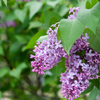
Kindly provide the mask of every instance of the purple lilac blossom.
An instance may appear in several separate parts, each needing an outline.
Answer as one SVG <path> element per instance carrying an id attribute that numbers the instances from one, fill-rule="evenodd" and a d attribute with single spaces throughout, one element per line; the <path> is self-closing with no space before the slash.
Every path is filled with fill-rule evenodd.
<path id="1" fill-rule="evenodd" d="M 64 97 L 69 99 L 70 100 L 76 99 L 78 97 L 80 96 L 78 95 L 82 93 L 80 92 L 82 92 L 87 88 L 89 83 L 89 79 L 96 79 L 100 76 L 97 75 L 99 71 L 98 68 L 99 65 L 100 67 L 100 54 L 99 54 L 88 46 L 90 44 L 87 41 L 88 37 L 86 32 L 85 37 L 83 34 L 79 39 L 78 38 L 75 42 L 70 51 L 70 56 L 67 56 L 66 58 L 67 60 L 65 61 L 65 65 L 67 69 L 65 72 L 66 73 L 61 73 L 62 89 L 62 93 Z M 80 56 L 77 53 L 77 52 L 82 53 L 80 52 L 85 51 L 85 53 Z"/>
<path id="2" fill-rule="evenodd" d="M 53 31 L 51 27 L 47 32 L 48 36 L 48 40 L 44 40 L 42 43 L 38 42 L 38 48 L 36 45 L 35 48 L 33 51 L 35 52 L 35 56 L 31 54 L 31 57 L 29 58 L 33 58 L 36 60 L 31 62 L 31 66 L 34 67 L 33 72 L 36 72 L 40 74 L 44 74 L 44 71 L 50 69 L 59 62 L 62 60 L 59 60 L 63 57 L 66 58 L 65 64 L 66 70 L 64 73 L 61 73 L 61 79 L 60 77 L 62 84 L 62 91 L 63 97 L 64 97 L 70 100 L 76 99 L 79 95 L 80 94 L 89 86 L 89 80 L 92 79 L 96 79 L 100 76 L 97 75 L 99 71 L 98 67 L 100 66 L 100 54 L 89 47 L 89 43 L 86 41 L 90 38 L 89 37 L 87 33 L 85 35 L 83 34 L 76 40 L 71 49 L 70 52 L 69 57 L 63 48 L 62 44 L 61 46 L 61 41 L 57 41 L 57 30 L 59 25 L 57 26 L 56 24 L 51 26 L 56 28 Z M 70 20 L 77 18 L 77 13 L 80 9 L 80 7 L 75 8 L 75 7 L 70 9 L 69 13 L 74 13 L 67 18 L 70 19 L 72 19 Z"/>
<path id="3" fill-rule="evenodd" d="M 70 51 L 70 55 L 66 57 L 67 60 L 65 61 L 65 65 L 67 69 L 65 72 L 66 73 L 61 73 L 61 78 L 60 78 L 62 82 L 62 91 L 63 97 L 64 97 L 70 100 L 77 99 L 75 98 L 79 97 L 79 93 L 80 95 L 86 88 L 87 90 L 87 88 L 89 84 L 89 79 L 96 79 L 100 76 L 97 75 L 99 71 L 98 67 L 100 66 L 100 54 L 92 49 L 92 48 L 89 47 L 89 43 L 87 41 L 89 38 L 88 34 L 86 33 L 84 37 L 83 33 L 80 38 L 76 40 Z M 69 13 L 74 13 L 67 18 L 69 19 L 73 19 L 77 18 L 77 13 L 80 9 L 79 7 L 75 8 L 75 7 L 70 9 Z M 82 54 L 81 56 L 77 54 L 78 53 Z M 82 52 L 85 51 L 85 52 L 83 55 Z"/>
<path id="4" fill-rule="evenodd" d="M 8 22 L 0 23 L 0 28 L 4 28 L 12 26 L 12 27 L 16 27 L 16 25 L 15 21 L 6 21 Z"/>
<path id="5" fill-rule="evenodd" d="M 57 41 L 57 37 L 56 34 L 57 36 L 57 31 L 58 27 L 55 26 L 59 23 L 55 23 L 57 24 L 50 26 L 55 28 L 54 30 L 51 28 L 50 27 L 48 31 L 47 32 L 48 36 L 48 40 L 44 40 L 41 44 L 40 42 L 37 43 L 38 47 L 36 45 L 35 48 L 33 51 L 35 54 L 35 56 L 31 54 L 30 58 L 34 58 L 35 60 L 36 61 L 31 61 L 31 67 L 33 67 L 35 68 L 31 71 L 34 72 L 35 72 L 41 75 L 42 74 L 44 74 L 44 71 L 47 70 L 51 69 L 54 65 L 56 66 L 58 62 L 62 61 L 60 59 L 62 58 L 64 50 L 63 50 L 62 46 L 61 41 Z"/>

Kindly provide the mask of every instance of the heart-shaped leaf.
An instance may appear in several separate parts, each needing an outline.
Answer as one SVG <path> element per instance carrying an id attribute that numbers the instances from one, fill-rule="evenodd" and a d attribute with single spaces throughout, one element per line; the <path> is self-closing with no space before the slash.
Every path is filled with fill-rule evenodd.
<path id="1" fill-rule="evenodd" d="M 85 26 L 77 19 L 70 20 L 68 19 L 62 19 L 60 22 L 60 29 L 61 35 L 60 33 L 62 41 L 65 51 L 69 54 L 71 48 L 75 41 L 80 37 L 84 30 Z"/>
<path id="2" fill-rule="evenodd" d="M 22 9 L 16 9 L 14 12 L 14 13 L 19 20 L 23 23 L 25 19 L 26 15 L 26 9 L 20 10 Z"/>
<path id="3" fill-rule="evenodd" d="M 81 22 L 95 33 L 97 24 L 99 20 L 100 14 L 100 3 L 98 2 L 97 4 L 90 9 L 86 9 L 84 8 L 79 11 L 77 15 L 77 17 Z"/>

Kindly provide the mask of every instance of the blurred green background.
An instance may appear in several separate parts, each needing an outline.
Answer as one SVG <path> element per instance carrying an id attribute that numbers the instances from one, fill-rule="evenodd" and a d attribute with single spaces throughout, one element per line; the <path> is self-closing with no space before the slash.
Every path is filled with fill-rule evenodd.
<path id="1" fill-rule="evenodd" d="M 67 18 L 69 14 L 68 13 L 70 7 L 74 7 L 79 5 L 78 4 L 77 0 L 32 0 L 27 2 L 23 2 L 20 0 L 14 1 L 16 0 L 8 0 L 7 5 L 7 7 L 2 1 L 2 6 L 0 6 L 0 100 L 67 100 L 62 97 L 61 93 L 61 89 L 60 74 L 62 70 L 60 64 L 48 71 L 46 71 L 45 75 L 41 75 L 41 76 L 35 73 L 32 73 L 31 70 L 32 70 L 30 62 L 30 54 L 34 52 L 31 50 L 33 50 L 36 43 L 36 40 L 41 36 L 46 35 L 46 32 L 49 27 L 53 24 L 60 21 L 63 18 Z M 80 95 L 80 98 L 76 99 L 77 100 L 87 100 L 87 96 L 85 95 Z"/>

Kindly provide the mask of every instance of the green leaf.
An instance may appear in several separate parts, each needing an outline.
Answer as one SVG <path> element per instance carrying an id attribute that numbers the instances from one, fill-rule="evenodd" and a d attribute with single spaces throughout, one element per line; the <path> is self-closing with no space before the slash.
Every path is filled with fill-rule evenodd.
<path id="1" fill-rule="evenodd" d="M 3 0 L 3 1 L 7 7 L 7 0 Z"/>
<path id="2" fill-rule="evenodd" d="M 38 21 L 33 21 L 32 23 L 31 21 L 28 29 L 37 28 L 41 27 L 42 25 L 42 23 Z"/>
<path id="3" fill-rule="evenodd" d="M 62 18 L 69 10 L 69 8 L 63 5 L 58 9 L 58 13 Z"/>
<path id="4" fill-rule="evenodd" d="M 26 49 L 30 49 L 34 48 L 34 44 L 35 45 L 38 38 L 43 35 L 46 35 L 46 30 L 42 29 L 43 30 L 39 30 L 31 39 L 26 47 Z"/>
<path id="5" fill-rule="evenodd" d="M 19 35 L 15 35 L 15 37 L 17 40 L 18 41 L 22 44 L 25 44 L 27 42 L 25 38 L 24 37 L 24 36 Z"/>
<path id="6" fill-rule="evenodd" d="M 99 80 L 97 79 L 92 79 L 94 80 L 89 80 L 91 83 L 99 89 L 100 89 L 99 84 Z"/>
<path id="7" fill-rule="evenodd" d="M 47 40 L 48 39 L 48 35 L 43 35 L 45 36 L 41 36 L 37 41 L 42 42 L 43 40 Z"/>
<path id="8" fill-rule="evenodd" d="M 92 0 L 87 0 L 91 3 L 89 4 L 92 4 Z"/>
<path id="9" fill-rule="evenodd" d="M 93 33 L 90 29 L 86 28 L 88 29 L 85 29 L 84 33 L 88 33 L 88 34 L 90 38 L 88 40 L 89 44 L 90 42 L 90 47 L 94 49 L 94 50 L 99 52 L 100 54 L 100 19 L 99 21 L 96 28 L 96 33 Z"/>
<path id="10" fill-rule="evenodd" d="M 55 77 L 53 76 L 49 76 L 45 78 L 45 84 L 44 82 L 45 85 L 49 84 L 53 84 L 55 81 Z"/>
<path id="11" fill-rule="evenodd" d="M 81 22 L 95 33 L 97 24 L 99 20 L 100 14 L 100 3 L 97 3 L 93 8 L 89 9 L 82 9 L 78 12 L 77 17 Z"/>
<path id="12" fill-rule="evenodd" d="M 95 87 L 91 92 L 88 98 L 88 100 L 95 100 L 96 96 L 100 95 L 100 90 L 99 90 Z"/>
<path id="13" fill-rule="evenodd" d="M 91 2 L 89 2 L 89 0 L 86 2 L 86 8 L 89 9 L 93 7 L 98 1 L 99 0 L 91 0 Z"/>
<path id="14" fill-rule="evenodd" d="M 94 85 L 90 83 L 89 84 L 89 85 L 86 90 L 85 90 L 80 94 L 87 94 L 88 93 L 93 89 Z"/>
<path id="15" fill-rule="evenodd" d="M 58 19 L 55 21 L 59 22 L 61 20 L 61 16 L 54 12 L 48 11 L 44 11 L 44 20 L 45 28 L 48 29 L 49 27 L 49 25 L 51 18 L 56 17 Z"/>
<path id="16" fill-rule="evenodd" d="M 55 6 L 62 0 L 57 0 L 55 1 L 47 1 L 46 4 L 54 8 L 55 8 Z"/>
<path id="17" fill-rule="evenodd" d="M 14 13 L 19 20 L 20 21 L 23 23 L 25 19 L 26 15 L 26 9 L 20 10 L 22 9 L 16 9 L 14 12 Z"/>
<path id="18" fill-rule="evenodd" d="M 60 64 L 59 62 L 56 67 L 55 65 L 51 70 L 50 68 L 50 70 L 53 76 L 59 77 L 61 73 L 62 69 L 61 65 Z"/>
<path id="19" fill-rule="evenodd" d="M 22 63 L 21 64 L 17 66 L 17 68 L 10 71 L 9 74 L 14 77 L 18 79 L 20 78 L 20 75 L 23 70 L 23 69 L 27 68 L 26 62 L 25 64 L 24 62 Z"/>
<path id="20" fill-rule="evenodd" d="M 3 48 L 4 47 L 0 46 L 0 55 L 4 56 L 4 53 Z"/>
<path id="21" fill-rule="evenodd" d="M 28 7 L 30 12 L 29 16 L 30 18 L 30 19 L 40 10 L 43 4 L 42 2 L 32 1 L 28 2 L 25 6 L 26 7 Z"/>
<path id="22" fill-rule="evenodd" d="M 8 14 L 5 19 L 6 21 L 15 20 L 17 18 L 14 13 L 15 12 L 12 12 Z"/>
<path id="23" fill-rule="evenodd" d="M 0 78 L 4 77 L 9 71 L 10 70 L 9 67 L 4 67 L 0 69 Z"/>
<path id="24" fill-rule="evenodd" d="M 50 20 L 49 25 L 50 27 L 53 23 L 54 24 L 59 21 L 57 19 L 56 17 L 52 17 Z"/>
<path id="25" fill-rule="evenodd" d="M 16 42 L 15 42 L 10 46 L 9 53 L 11 55 L 15 54 L 15 53 L 19 52 L 21 45 L 17 40 Z"/>
<path id="26" fill-rule="evenodd" d="M 0 0 L 0 6 L 2 6 L 2 1 Z"/>
<path id="27" fill-rule="evenodd" d="M 80 37 L 84 30 L 85 26 L 77 19 L 70 20 L 68 19 L 62 19 L 60 22 L 60 29 L 61 35 L 60 33 L 62 41 L 65 51 L 69 54 L 71 48 L 75 41 Z"/>

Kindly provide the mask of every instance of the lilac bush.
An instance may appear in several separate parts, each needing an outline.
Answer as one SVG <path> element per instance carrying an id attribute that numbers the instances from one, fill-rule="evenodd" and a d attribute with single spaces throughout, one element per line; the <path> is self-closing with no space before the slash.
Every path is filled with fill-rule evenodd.
<path id="1" fill-rule="evenodd" d="M 62 91 L 63 97 L 64 97 L 70 100 L 76 99 L 79 95 L 80 94 L 89 86 L 89 80 L 92 79 L 96 79 L 100 76 L 96 74 L 100 73 L 99 72 L 100 60 L 100 54 L 92 49 L 93 48 L 89 47 L 89 43 L 87 42 L 89 38 L 88 34 L 86 33 L 81 35 L 80 38 L 77 39 L 73 45 L 70 51 L 70 52 L 69 56 L 63 48 L 63 46 L 61 43 L 61 39 L 59 42 L 57 39 L 57 32 L 59 25 L 59 23 L 55 23 L 57 24 L 52 25 L 47 32 L 48 36 L 48 39 L 43 41 L 42 43 L 38 42 L 37 43 L 38 46 L 35 46 L 35 49 L 32 51 L 36 54 L 34 55 L 30 54 L 30 58 L 34 58 L 34 61 L 31 61 L 31 67 L 35 67 L 32 70 L 32 72 L 35 72 L 41 75 L 42 74 L 44 74 L 44 71 L 47 70 L 51 69 L 52 67 L 57 65 L 57 63 L 61 62 L 61 58 L 63 57 L 66 58 L 65 64 L 66 70 L 64 73 L 61 73 L 61 77 L 60 80 L 62 83 Z M 80 9 L 80 7 L 75 7 L 70 9 L 69 14 L 71 14 L 68 18 L 69 20 L 73 20 L 73 19 L 77 18 L 77 13 Z M 53 26 L 53 30 L 52 28 Z"/>

